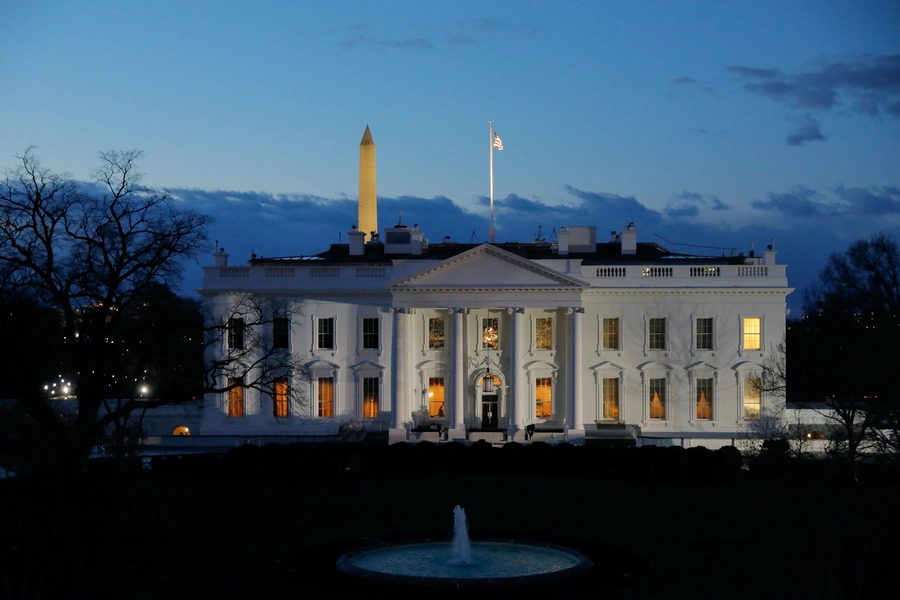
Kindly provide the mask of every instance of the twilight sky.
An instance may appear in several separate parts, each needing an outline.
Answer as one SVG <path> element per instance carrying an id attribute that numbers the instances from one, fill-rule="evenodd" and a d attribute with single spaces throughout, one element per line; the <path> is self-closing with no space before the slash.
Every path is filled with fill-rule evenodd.
<path id="1" fill-rule="evenodd" d="M 359 142 L 367 123 L 371 128 L 378 154 L 379 226 L 416 222 L 430 239 L 488 240 L 488 119 L 492 119 L 506 149 L 494 154 L 498 241 L 531 241 L 540 222 L 546 235 L 565 225 L 597 225 L 600 239 L 634 220 L 640 238 L 683 250 L 690 244 L 759 251 L 774 238 L 794 292 L 787 301 L 794 317 L 800 314 L 802 289 L 814 279 L 830 253 L 878 230 L 900 237 L 900 2 L 877 0 L 677 2 L 381 1 L 106 1 L 26 0 L 0 3 L 0 168 L 16 166 L 16 156 L 33 144 L 45 166 L 88 181 L 99 150 L 140 148 L 146 184 L 170 190 L 180 203 L 216 216 L 210 235 L 240 263 L 253 251 L 264 256 L 315 254 L 345 235 L 356 218 Z M 183 288 L 199 287 L 200 268 L 190 265 Z"/>

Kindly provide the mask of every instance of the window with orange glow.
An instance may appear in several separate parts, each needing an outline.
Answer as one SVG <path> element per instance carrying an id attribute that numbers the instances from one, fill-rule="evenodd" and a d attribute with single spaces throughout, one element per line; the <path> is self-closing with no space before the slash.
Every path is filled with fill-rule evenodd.
<path id="1" fill-rule="evenodd" d="M 243 417 L 244 413 L 244 391 L 242 378 L 228 378 L 228 386 L 235 386 L 228 390 L 226 399 L 227 407 L 227 417 Z"/>
<path id="2" fill-rule="evenodd" d="M 379 377 L 368 378 L 368 377 L 363 379 L 363 416 L 366 418 L 376 418 L 379 414 Z"/>
<path id="3" fill-rule="evenodd" d="M 696 419 L 712 420 L 713 385 L 713 378 L 697 379 L 696 392 Z"/>
<path id="4" fill-rule="evenodd" d="M 318 412 L 319 417 L 334 417 L 334 377 L 320 377 L 318 380 L 317 390 Z"/>
<path id="5" fill-rule="evenodd" d="M 279 418 L 284 418 L 289 416 L 289 386 L 287 377 L 281 377 L 274 380 L 273 385 L 274 417 Z"/>
<path id="6" fill-rule="evenodd" d="M 761 343 L 761 318 L 757 317 L 743 319 L 743 346 L 744 350 L 760 350 L 762 346 Z"/>
<path id="7" fill-rule="evenodd" d="M 552 342 L 553 332 L 552 325 L 553 323 L 552 318 L 538 318 L 536 321 L 536 349 L 552 350 Z"/>
<path id="8" fill-rule="evenodd" d="M 619 419 L 619 378 L 603 378 L 603 402 L 602 419 Z"/>
<path id="9" fill-rule="evenodd" d="M 552 378 L 538 378 L 536 381 L 536 403 L 535 414 L 536 418 L 552 418 Z"/>
<path id="10" fill-rule="evenodd" d="M 444 404 L 445 394 L 444 377 L 433 377 L 429 379 L 428 389 L 429 415 L 431 417 L 443 418 L 445 415 Z"/>
<path id="11" fill-rule="evenodd" d="M 651 378 L 649 381 L 649 395 L 650 399 L 649 412 L 650 419 L 665 419 L 666 415 L 666 378 Z"/>
<path id="12" fill-rule="evenodd" d="M 747 378 L 744 380 L 743 401 L 743 419 L 750 420 L 759 419 L 760 415 L 761 401 L 761 380 L 758 378 Z"/>

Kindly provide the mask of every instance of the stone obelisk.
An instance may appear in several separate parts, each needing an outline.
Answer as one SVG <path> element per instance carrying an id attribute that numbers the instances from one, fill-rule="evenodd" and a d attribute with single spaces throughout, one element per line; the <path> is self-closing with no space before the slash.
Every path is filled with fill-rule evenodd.
<path id="1" fill-rule="evenodd" d="M 378 233 L 377 216 L 376 183 L 376 148 L 368 125 L 367 125 L 360 144 L 358 218 L 359 230 L 366 234 L 366 240 L 370 242 L 372 233 Z"/>

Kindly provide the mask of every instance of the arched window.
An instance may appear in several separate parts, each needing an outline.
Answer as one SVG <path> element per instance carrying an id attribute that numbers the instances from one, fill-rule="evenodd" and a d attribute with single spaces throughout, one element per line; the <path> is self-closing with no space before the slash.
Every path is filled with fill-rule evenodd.
<path id="1" fill-rule="evenodd" d="M 180 426 L 175 427 L 171 434 L 174 436 L 187 436 L 191 435 L 189 427 L 182 425 L 178 425 Z"/>

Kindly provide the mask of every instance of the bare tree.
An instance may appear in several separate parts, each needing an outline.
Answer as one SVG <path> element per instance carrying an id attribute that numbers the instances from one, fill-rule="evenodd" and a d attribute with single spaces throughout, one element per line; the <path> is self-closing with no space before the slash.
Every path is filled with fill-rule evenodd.
<path id="1" fill-rule="evenodd" d="M 282 418 L 298 414 L 307 401 L 302 386 L 292 385 L 295 378 L 305 373 L 302 354 L 289 351 L 289 328 L 301 314 L 298 307 L 293 303 L 272 298 L 264 298 L 254 294 L 242 294 L 221 314 L 205 314 L 205 357 L 204 392 L 215 394 L 224 394 L 228 403 L 228 396 L 238 391 L 242 402 L 244 390 L 254 390 L 262 397 L 269 397 L 273 403 L 273 417 Z M 237 410 L 235 406 L 225 410 Z"/>
<path id="2" fill-rule="evenodd" d="M 887 437 L 882 436 L 882 448 L 890 448 L 889 431 L 900 428 L 895 421 L 899 414 L 897 388 L 900 383 L 892 349 L 900 319 L 900 248 L 890 235 L 879 233 L 866 240 L 855 241 L 846 252 L 831 254 L 817 282 L 806 291 L 804 298 L 805 316 L 803 320 L 801 351 L 797 358 L 802 364 L 804 402 L 813 407 L 832 424 L 832 451 L 847 461 L 850 478 L 857 478 L 857 462 L 864 453 L 878 449 L 876 442 L 881 432 L 888 432 Z"/>
<path id="3" fill-rule="evenodd" d="M 168 400 L 134 397 L 111 413 L 98 417 L 107 393 L 108 382 L 118 366 L 115 342 L 127 330 L 130 318 L 143 293 L 154 283 L 173 283 L 181 274 L 181 260 L 198 256 L 206 244 L 206 227 L 212 219 L 194 212 L 176 208 L 166 193 L 160 193 L 141 185 L 142 175 L 137 167 L 140 151 L 108 152 L 99 153 L 100 166 L 94 173 L 96 191 L 85 193 L 68 177 L 43 167 L 30 148 L 19 159 L 18 167 L 8 172 L 0 188 L 0 269 L 7 273 L 10 288 L 28 290 L 39 304 L 61 315 L 64 353 L 76 372 L 78 411 L 74 427 L 67 428 L 65 444 L 73 467 L 81 465 L 107 424 L 135 409 L 156 407 Z M 56 427 L 61 421 L 37 388 L 21 396 L 29 413 L 40 423 Z"/>

